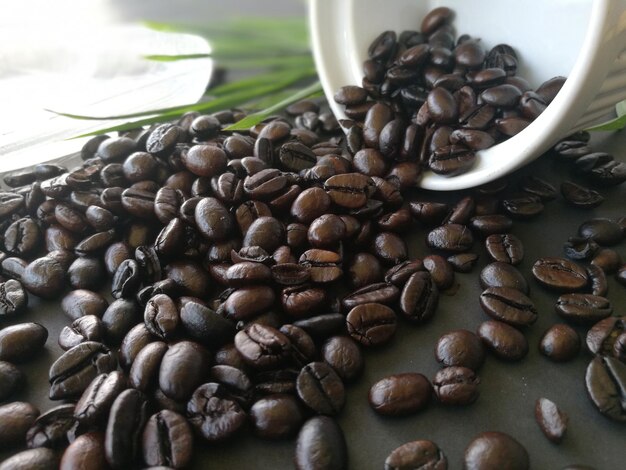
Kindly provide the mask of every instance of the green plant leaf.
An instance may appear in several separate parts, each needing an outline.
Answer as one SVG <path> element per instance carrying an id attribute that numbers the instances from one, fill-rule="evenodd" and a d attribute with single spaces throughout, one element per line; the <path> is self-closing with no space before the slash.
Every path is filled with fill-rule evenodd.
<path id="1" fill-rule="evenodd" d="M 170 55 L 157 54 L 155 55 L 148 55 L 144 56 L 145 59 L 154 61 L 163 62 L 170 62 L 182 60 L 196 59 L 203 58 L 208 58 L 213 56 L 210 54 L 192 54 Z"/>
<path id="2" fill-rule="evenodd" d="M 611 131 L 620 130 L 626 128 L 626 99 L 616 104 L 615 108 L 616 110 L 617 117 L 609 121 L 593 127 L 586 129 L 586 130 L 591 132 L 596 131 Z"/>
<path id="3" fill-rule="evenodd" d="M 246 130 L 257 124 L 270 115 L 283 109 L 291 104 L 321 92 L 322 88 L 320 82 L 318 81 L 285 98 L 277 102 L 270 106 L 262 110 L 247 116 L 236 123 L 229 126 L 225 129 L 229 131 Z"/>

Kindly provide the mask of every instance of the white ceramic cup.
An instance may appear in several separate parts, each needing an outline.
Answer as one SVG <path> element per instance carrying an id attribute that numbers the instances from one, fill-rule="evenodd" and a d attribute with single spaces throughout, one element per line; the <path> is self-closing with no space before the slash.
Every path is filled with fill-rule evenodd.
<path id="1" fill-rule="evenodd" d="M 367 57 L 367 47 L 383 30 L 418 30 L 422 19 L 428 11 L 439 6 L 448 6 L 455 11 L 454 25 L 459 35 L 466 33 L 481 40 L 487 50 L 499 43 L 507 43 L 517 51 L 520 63 L 518 74 L 527 79 L 534 89 L 549 78 L 560 75 L 568 78 L 558 95 L 542 114 L 519 134 L 491 148 L 478 152 L 477 164 L 468 172 L 454 177 L 443 177 L 426 171 L 419 184 L 422 188 L 436 190 L 453 190 L 473 187 L 496 179 L 535 159 L 562 138 L 574 131 L 586 128 L 612 117 L 615 104 L 626 98 L 626 0 L 448 0 L 444 2 L 435 0 L 308 0 L 313 51 L 319 76 L 331 108 L 338 118 L 345 118 L 343 111 L 333 100 L 334 93 L 343 85 L 361 85 L 362 63 Z"/>

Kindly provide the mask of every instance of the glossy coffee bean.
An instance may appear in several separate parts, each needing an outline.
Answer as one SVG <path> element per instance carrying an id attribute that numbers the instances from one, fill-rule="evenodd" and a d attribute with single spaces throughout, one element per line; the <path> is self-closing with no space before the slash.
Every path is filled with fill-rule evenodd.
<path id="1" fill-rule="evenodd" d="M 271 439 L 279 439 L 293 436 L 301 425 L 304 418 L 301 408 L 297 400 L 293 396 L 287 395 L 270 395 L 255 402 L 250 409 L 250 416 L 255 434 L 261 437 Z"/>
<path id="2" fill-rule="evenodd" d="M 22 323 L 14 325 L 7 326 L 0 330 L 0 361 L 21 362 L 30 359 L 42 349 L 48 337 L 48 332 L 45 327 L 37 323 Z"/>
<path id="3" fill-rule="evenodd" d="M 81 343 L 88 341 L 95 341 L 99 342 L 103 340 L 105 335 L 105 326 L 98 316 L 92 315 L 85 315 L 75 320 L 69 325 L 64 327 L 61 331 L 58 342 L 60 347 L 64 350 L 68 350 Z"/>
<path id="4" fill-rule="evenodd" d="M 511 470 L 527 470 L 529 467 L 529 457 L 525 448 L 516 440 L 507 434 L 500 432 L 484 432 L 475 437 L 468 445 L 465 450 L 464 459 L 464 468 L 468 470 L 478 470 L 492 468 L 507 468 Z"/>
<path id="5" fill-rule="evenodd" d="M 193 451 L 193 436 L 186 418 L 175 412 L 164 410 L 151 416 L 147 421 L 141 437 L 143 460 L 146 464 L 153 466 L 169 466 L 173 468 L 183 468 L 187 466 L 191 459 Z"/>
<path id="6" fill-rule="evenodd" d="M 455 253 L 467 251 L 470 249 L 473 244 L 473 237 L 471 231 L 463 225 L 450 223 L 452 224 L 446 224 L 436 228 L 427 234 L 427 243 L 431 248 Z"/>
<path id="7" fill-rule="evenodd" d="M 613 309 L 608 299 L 590 294 L 583 294 L 575 293 L 573 294 L 564 294 L 559 297 L 555 306 L 555 310 L 561 317 L 570 322 L 577 324 L 592 324 L 607 317 L 612 313 Z"/>
<path id="8" fill-rule="evenodd" d="M 190 423 L 203 438 L 210 442 L 217 442 L 225 440 L 237 433 L 246 420 L 246 414 L 235 400 L 230 399 L 228 393 L 224 387 L 216 383 L 205 383 L 197 388 L 187 404 L 187 415 Z"/>
<path id="9" fill-rule="evenodd" d="M 467 330 L 460 329 L 451 331 L 441 336 L 438 340 L 435 346 L 435 359 L 446 367 L 455 366 L 463 367 L 475 370 L 480 368 L 484 362 L 485 356 L 485 351 L 483 346 L 479 337 Z"/>
<path id="10" fill-rule="evenodd" d="M 591 209 L 600 205 L 604 201 L 604 197 L 601 194 L 594 190 L 569 181 L 566 181 L 561 184 L 560 191 L 566 201 L 573 206 L 585 209 Z"/>
<path id="11" fill-rule="evenodd" d="M 547 330 L 541 338 L 539 348 L 541 353 L 550 359 L 558 362 L 570 360 L 576 356 L 580 349 L 580 338 L 574 329 L 564 324 L 555 324 Z"/>
<path id="12" fill-rule="evenodd" d="M 382 415 L 391 416 L 403 416 L 415 413 L 425 408 L 429 403 L 432 391 L 431 385 L 427 378 L 421 374 L 415 373 L 405 373 L 388 376 L 373 384 L 369 392 L 368 401 L 373 410 Z"/>
<path id="13" fill-rule="evenodd" d="M 143 392 L 147 393 L 154 387 L 157 382 L 159 374 L 159 369 L 164 355 L 168 349 L 167 344 L 161 341 L 153 341 L 142 348 L 136 356 L 130 368 L 128 375 L 130 385 L 134 388 Z"/>
<path id="14" fill-rule="evenodd" d="M 353 308 L 347 315 L 346 320 L 348 332 L 353 339 L 365 346 L 378 346 L 390 341 L 395 333 L 396 327 L 396 316 L 393 310 L 383 304 L 371 303 L 366 303 Z"/>
<path id="15" fill-rule="evenodd" d="M 603 246 L 610 246 L 620 242 L 623 238 L 623 234 L 620 226 L 612 220 L 604 218 L 596 218 L 583 222 L 578 229 L 578 234 L 583 238 L 592 240 Z"/>
<path id="16" fill-rule="evenodd" d="M 65 283 L 65 270 L 61 264 L 53 258 L 47 257 L 43 257 L 34 260 L 26 267 L 21 277 L 22 282 L 24 286 L 30 293 L 46 299 L 58 298 L 62 294 Z"/>
<path id="17" fill-rule="evenodd" d="M 104 437 L 102 433 L 96 432 L 90 432 L 77 437 L 64 452 L 59 467 L 60 470 L 106 470 L 108 467 L 105 456 L 104 445 Z"/>
<path id="18" fill-rule="evenodd" d="M 453 366 L 440 369 L 433 380 L 433 387 L 437 400 L 444 405 L 467 405 L 476 401 L 479 395 L 478 387 L 480 380 L 475 374 L 473 370 L 463 367 Z"/>
<path id="19" fill-rule="evenodd" d="M 53 448 L 65 447 L 68 443 L 68 433 L 75 423 L 74 414 L 74 404 L 65 404 L 50 409 L 43 413 L 36 419 L 34 424 L 28 431 L 26 437 L 27 446 L 30 448 L 44 447 Z"/>
<path id="20" fill-rule="evenodd" d="M 444 470 L 448 469 L 447 459 L 443 453 L 434 442 L 426 440 L 418 440 L 405 443 L 393 450 L 385 460 L 384 469 L 389 470 L 421 469 Z"/>
<path id="21" fill-rule="evenodd" d="M 25 450 L 16 454 L 0 463 L 0 470 L 51 470 L 57 468 L 59 461 L 58 453 L 53 450 L 46 448 L 37 448 L 35 449 Z"/>
<path id="22" fill-rule="evenodd" d="M 93 425 L 105 420 L 114 401 L 120 393 L 128 387 L 127 377 L 118 371 L 113 371 L 97 375 L 86 388 L 77 403 L 74 409 L 74 416 L 79 423 L 87 425 Z"/>
<path id="23" fill-rule="evenodd" d="M 274 328 L 253 323 L 246 328 L 235 335 L 235 346 L 246 362 L 251 366 L 256 368 L 265 369 L 283 365 L 288 359 L 290 355 L 291 344 L 288 338 L 282 333 Z"/>
<path id="24" fill-rule="evenodd" d="M 598 322 L 587 332 L 586 343 L 588 348 L 593 354 L 611 356 L 623 360 L 626 356 L 626 350 L 625 345 L 626 335 L 624 335 L 626 324 L 624 317 L 621 316 L 617 317 L 609 317 Z"/>
<path id="25" fill-rule="evenodd" d="M 93 316 L 101 318 L 109 306 L 108 301 L 102 296 L 96 292 L 84 289 L 77 289 L 71 291 L 62 298 L 61 307 L 63 311 L 70 319 L 75 320 L 85 316 Z"/>
<path id="26" fill-rule="evenodd" d="M 536 280 L 543 285 L 551 289 L 563 292 L 570 292 L 579 290 L 586 286 L 588 279 L 585 270 L 571 261 L 562 258 L 550 257 L 546 257 L 536 261 L 532 268 L 532 272 Z"/>
<path id="27" fill-rule="evenodd" d="M 344 435 L 340 427 L 332 418 L 324 416 L 315 416 L 306 421 L 300 430 L 297 440 L 294 461 L 297 470 L 319 470 L 323 469 L 334 470 L 338 470 L 346 468 L 348 459 L 347 448 Z"/>
<path id="28" fill-rule="evenodd" d="M 437 148 L 430 156 L 428 162 L 428 167 L 435 173 L 445 176 L 453 176 L 464 172 L 468 170 L 474 165 L 476 158 L 475 152 L 460 144 L 454 144 Z"/>
<path id="29" fill-rule="evenodd" d="M 564 412 L 559 409 L 555 403 L 545 398 L 540 398 L 536 400 L 535 411 L 535 418 L 543 434 L 552 442 L 557 444 L 561 442 L 567 429 L 568 417 Z"/>
<path id="30" fill-rule="evenodd" d="M 8 449 L 22 447 L 26 444 L 26 435 L 28 431 L 34 423 L 39 414 L 39 410 L 29 403 L 21 402 L 12 402 L 0 406 L 0 448 Z"/>
<path id="31" fill-rule="evenodd" d="M 453 286 L 455 279 L 454 271 L 452 267 L 445 258 L 439 255 L 429 255 L 423 258 L 423 266 L 429 273 L 433 281 L 439 290 L 444 290 Z"/>
<path id="32" fill-rule="evenodd" d="M 127 468 L 135 463 L 141 454 L 141 432 L 148 418 L 148 403 L 144 394 L 134 389 L 129 389 L 121 393 L 113 402 L 107 423 L 105 434 L 105 453 L 107 462 L 114 468 Z"/>
<path id="33" fill-rule="evenodd" d="M 364 359 L 360 348 L 354 340 L 346 336 L 333 336 L 322 345 L 321 354 L 325 362 L 330 365 L 344 382 L 349 382 L 355 380 L 362 372 L 364 365 Z"/>
<path id="34" fill-rule="evenodd" d="M 203 381 L 207 374 L 210 363 L 210 359 L 208 353 L 205 348 L 197 343 L 190 341 L 181 341 L 169 347 L 162 359 L 160 365 L 158 381 L 159 387 L 164 394 L 170 398 L 180 401 L 188 399 L 192 393 Z"/>
<path id="35" fill-rule="evenodd" d="M 0 319 L 4 316 L 10 316 L 18 314 L 24 310 L 28 303 L 28 296 L 24 288 L 20 282 L 14 279 L 10 279 L 4 282 L 0 282 Z"/>
<path id="36" fill-rule="evenodd" d="M 13 395 L 22 388 L 25 382 L 25 376 L 17 367 L 10 363 L 5 361 L 0 361 L 0 402 L 2 402 Z"/>
<path id="37" fill-rule="evenodd" d="M 387 283 L 374 283 L 358 289 L 347 296 L 342 301 L 342 305 L 345 309 L 349 310 L 359 305 L 370 303 L 380 303 L 388 305 L 391 305 L 398 299 L 400 292 L 395 285 Z"/>
<path id="38" fill-rule="evenodd" d="M 331 415 L 335 415 L 339 413 L 343 407 L 345 402 L 345 391 L 344 386 L 340 378 L 332 368 L 324 362 L 312 362 L 302 368 L 298 377 L 296 386 L 299 397 L 307 406 L 319 414 Z"/>
<path id="39" fill-rule="evenodd" d="M 532 300 L 522 293 L 515 289 L 504 287 L 492 287 L 485 290 L 480 296 L 480 303 L 483 311 L 493 318 L 517 327 L 530 326 L 537 320 L 537 310 Z"/>
<path id="40" fill-rule="evenodd" d="M 624 407 L 626 387 L 626 364 L 614 358 L 600 356 L 596 356 L 589 364 L 586 372 L 585 381 L 588 394 L 592 402 L 601 414 L 615 421 L 626 422 L 626 408 Z"/>
<path id="41" fill-rule="evenodd" d="M 507 287 L 516 289 L 523 293 L 528 294 L 529 292 L 529 287 L 527 282 L 523 275 L 513 266 L 509 264 L 500 262 L 494 262 L 488 265 L 480 272 L 480 284 L 482 288 L 497 287 Z"/>
<path id="42" fill-rule="evenodd" d="M 487 348 L 499 358 L 508 361 L 516 361 L 525 357 L 528 352 L 528 342 L 522 333 L 518 330 L 511 326 L 499 321 L 491 320 L 482 323 L 479 327 L 477 333 Z"/>

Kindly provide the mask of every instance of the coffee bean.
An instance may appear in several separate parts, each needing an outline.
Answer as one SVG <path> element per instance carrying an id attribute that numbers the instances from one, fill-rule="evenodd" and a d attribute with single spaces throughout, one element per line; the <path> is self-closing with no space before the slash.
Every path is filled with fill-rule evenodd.
<path id="1" fill-rule="evenodd" d="M 169 347 L 165 353 L 161 361 L 158 381 L 159 387 L 165 395 L 175 400 L 182 401 L 188 399 L 192 393 L 203 381 L 210 363 L 209 355 L 205 348 L 197 343 L 190 341 L 181 341 Z"/>
<path id="2" fill-rule="evenodd" d="M 622 264 L 622 260 L 620 254 L 614 250 L 607 248 L 603 248 L 598 250 L 591 261 L 591 265 L 598 267 L 606 274 L 611 274 L 615 273 Z"/>
<path id="3" fill-rule="evenodd" d="M 136 356 L 130 368 L 129 374 L 129 382 L 132 387 L 145 393 L 149 392 L 157 382 L 159 374 L 159 370 L 163 357 L 169 348 L 166 343 L 159 341 L 155 341 L 148 344 L 141 349 Z"/>
<path id="4" fill-rule="evenodd" d="M 104 445 L 104 436 L 98 432 L 90 432 L 77 437 L 64 452 L 59 467 L 60 470 L 106 470 L 108 467 L 105 456 Z"/>
<path id="5" fill-rule="evenodd" d="M 484 362 L 485 356 L 485 351 L 480 338 L 470 331 L 461 329 L 451 331 L 441 336 L 438 340 L 435 346 L 435 359 L 446 367 L 457 366 L 476 370 L 481 367 Z"/>
<path id="6" fill-rule="evenodd" d="M 111 372 L 117 366 L 115 357 L 107 347 L 100 343 L 89 341 L 80 344 L 67 351 L 52 364 L 49 371 L 50 393 L 50 399 L 55 400 L 76 397 L 82 393 L 96 376 L 102 373 Z"/>
<path id="7" fill-rule="evenodd" d="M 0 448 L 5 448 L 22 447 L 26 442 L 26 435 L 28 431 L 34 423 L 39 414 L 39 410 L 29 403 L 21 402 L 12 402 L 0 406 Z"/>
<path id="8" fill-rule="evenodd" d="M 190 423 L 201 436 L 209 442 L 223 441 L 238 432 L 246 420 L 246 414 L 237 402 L 231 399 L 223 386 L 216 383 L 205 383 L 197 388 L 187 404 L 187 415 Z"/>
<path id="9" fill-rule="evenodd" d="M 316 187 L 306 189 L 301 193 L 298 196 L 293 203 L 290 210 L 293 217 L 294 217 L 300 222 L 307 224 L 311 222 L 318 217 L 324 214 L 329 208 L 331 204 L 331 198 L 323 189 Z"/>
<path id="10" fill-rule="evenodd" d="M 506 287 L 490 287 L 484 291 L 480 296 L 480 303 L 483 311 L 493 318 L 517 327 L 530 326 L 537 320 L 537 310 L 532 300 L 522 293 L 514 289 Z"/>
<path id="11" fill-rule="evenodd" d="M 61 307 L 63 311 L 70 319 L 75 320 L 85 316 L 93 316 L 101 318 L 109 305 L 106 299 L 96 292 L 84 289 L 75 289 L 64 296 L 61 302 Z"/>
<path id="12" fill-rule="evenodd" d="M 28 303 L 28 296 L 21 283 L 16 280 L 10 279 L 4 282 L 0 282 L 0 318 L 5 315 L 10 316 L 18 314 L 24 310 Z"/>
<path id="13" fill-rule="evenodd" d="M 471 271 L 477 262 L 479 257 L 476 253 L 462 253 L 460 254 L 452 255 L 446 258 L 448 262 L 456 272 L 467 273 Z"/>
<path id="14" fill-rule="evenodd" d="M 46 299 L 51 299 L 59 297 L 62 293 L 65 282 L 65 270 L 61 264 L 53 258 L 47 257 L 43 257 L 34 260 L 26 267 L 21 277 L 21 280 L 24 286 L 30 293 Z"/>
<path id="15" fill-rule="evenodd" d="M 433 386 L 435 394 L 439 402 L 445 405 L 468 405 L 476 401 L 479 395 L 478 388 L 480 381 L 472 369 L 464 367 L 453 366 L 443 368 L 438 371 L 433 381 Z"/>
<path id="16" fill-rule="evenodd" d="M 280 161 L 285 168 L 290 171 L 301 171 L 314 166 L 317 162 L 316 156 L 309 147 L 299 142 L 287 142 L 280 147 L 279 156 Z"/>
<path id="17" fill-rule="evenodd" d="M 468 171 L 474 165 L 476 154 L 471 150 L 464 146 L 459 144 L 454 144 L 438 148 L 431 154 L 428 163 L 429 168 L 435 173 L 445 176 L 453 176 Z"/>
<path id="18" fill-rule="evenodd" d="M 30 449 L 18 453 L 0 463 L 0 470 L 51 470 L 57 468 L 59 461 L 59 456 L 55 451 L 47 448 L 38 448 L 36 449 Z"/>
<path id="19" fill-rule="evenodd" d="M 516 289 L 525 294 L 529 294 L 529 287 L 525 278 L 515 267 L 509 264 L 500 262 L 494 262 L 484 267 L 480 274 L 480 284 L 482 288 L 497 287 L 508 287 Z"/>
<path id="20" fill-rule="evenodd" d="M 60 333 L 58 342 L 60 347 L 64 350 L 68 350 L 81 343 L 88 341 L 103 341 L 105 334 L 105 327 L 99 317 L 94 315 L 85 315 L 73 321 L 71 325 L 64 327 Z"/>
<path id="21" fill-rule="evenodd" d="M 330 470 L 338 470 L 346 468 L 348 459 L 347 450 L 345 439 L 342 431 L 338 424 L 332 418 L 325 416 L 315 416 L 306 421 L 300 430 L 297 440 L 294 461 L 297 470 L 320 470 L 323 468 Z"/>
<path id="22" fill-rule="evenodd" d="M 494 234 L 502 234 L 510 231 L 513 224 L 512 220 L 506 216 L 498 214 L 491 214 L 489 215 L 485 215 L 472 217 L 470 221 L 470 227 L 477 232 L 484 236 L 488 236 Z"/>
<path id="23" fill-rule="evenodd" d="M 423 258 L 423 263 L 424 267 L 430 274 L 432 280 L 439 290 L 444 290 L 450 288 L 454 284 L 455 278 L 454 271 L 451 265 L 448 263 L 446 259 L 439 255 L 429 255 Z"/>
<path id="24" fill-rule="evenodd" d="M 622 422 L 626 422 L 626 407 L 624 406 L 626 390 L 626 365 L 617 359 L 609 357 L 597 356 L 588 364 L 585 379 L 587 391 L 592 402 L 601 414 L 613 420 Z"/>
<path id="25" fill-rule="evenodd" d="M 557 362 L 566 361 L 570 360 L 576 356 L 580 349 L 580 339 L 576 331 L 567 325 L 563 324 L 555 324 L 547 330 L 541 338 L 539 348 L 541 353 L 550 359 Z"/>
<path id="26" fill-rule="evenodd" d="M 462 252 L 469 250 L 473 244 L 473 237 L 470 230 L 463 225 L 451 223 L 436 228 L 427 234 L 427 243 L 431 248 L 455 253 Z"/>
<path id="27" fill-rule="evenodd" d="M 136 462 L 141 452 L 141 446 L 140 439 L 142 430 L 148 418 L 148 403 L 144 394 L 134 389 L 129 389 L 121 393 L 115 400 L 112 405 L 107 424 L 105 435 L 105 453 L 107 462 L 114 468 L 128 468 Z"/>
<path id="28" fill-rule="evenodd" d="M 345 390 L 342 382 L 340 378 L 330 366 L 324 362 L 312 362 L 302 368 L 297 380 L 297 391 L 300 398 L 306 405 L 319 414 L 334 415 L 338 414 L 341 410 L 345 402 Z"/>
<path id="29" fill-rule="evenodd" d="M 560 410 L 555 403 L 545 398 L 540 398 L 536 400 L 535 411 L 535 418 L 541 430 L 550 441 L 557 444 L 561 442 L 566 431 L 568 420 L 567 414 Z"/>
<path id="30" fill-rule="evenodd" d="M 195 209 L 195 222 L 200 233 L 206 238 L 211 241 L 217 241 L 225 239 L 229 235 L 233 228 L 233 221 L 231 216 L 226 208 L 218 199 L 208 197 L 199 201 Z"/>
<path id="31" fill-rule="evenodd" d="M 512 217 L 525 220 L 536 216 L 542 212 L 544 208 L 544 206 L 539 197 L 532 195 L 525 196 L 521 196 L 508 198 L 502 201 L 502 206 L 506 213 Z"/>
<path id="32" fill-rule="evenodd" d="M 282 333 L 274 328 L 253 323 L 243 330 L 237 333 L 234 339 L 236 348 L 248 364 L 254 367 L 262 369 L 271 368 L 285 364 L 290 355 L 291 349 L 291 344 L 288 338 Z"/>
<path id="33" fill-rule="evenodd" d="M 24 323 L 4 327 L 0 332 L 0 361 L 21 362 L 31 358 L 42 349 L 48 337 L 48 332 L 46 328 L 37 323 Z"/>
<path id="34" fill-rule="evenodd" d="M 558 299 L 554 310 L 563 318 L 573 323 L 580 324 L 592 324 L 609 316 L 613 310 L 611 304 L 606 298 L 589 294 L 573 293 L 575 294 L 563 294 Z"/>
<path id="35" fill-rule="evenodd" d="M 490 320 L 482 323 L 479 327 L 477 333 L 487 348 L 493 352 L 498 358 L 508 361 L 516 361 L 525 357 L 528 352 L 528 344 L 526 339 L 520 331 L 511 326 L 499 321 Z"/>
<path id="36" fill-rule="evenodd" d="M 244 237 L 243 242 L 243 247 L 256 246 L 260 247 L 269 253 L 272 252 L 284 243 L 285 235 L 285 227 L 279 220 L 273 217 L 268 217 L 262 216 L 253 221 L 249 227 Z"/>
<path id="37" fill-rule="evenodd" d="M 604 201 L 604 197 L 596 191 L 582 186 L 572 182 L 566 181 L 561 184 L 561 193 L 566 201 L 573 206 L 585 209 L 591 209 L 597 207 Z"/>
<path id="38" fill-rule="evenodd" d="M 484 432 L 475 437 L 468 445 L 465 450 L 464 459 L 464 468 L 468 470 L 476 470 L 490 468 L 505 468 L 513 470 L 527 470 L 529 467 L 529 457 L 525 448 L 516 440 L 507 434 L 500 432 Z"/>
<path id="39" fill-rule="evenodd" d="M 105 328 L 105 335 L 108 343 L 116 344 L 120 343 L 128 332 L 138 323 L 142 321 L 142 316 L 138 305 L 134 300 L 126 299 L 118 299 L 111 303 L 102 316 L 102 321 Z"/>
<path id="40" fill-rule="evenodd" d="M 523 259 L 524 251 L 522 243 L 518 238 L 511 234 L 493 234 L 488 236 L 485 241 L 485 245 L 488 253 L 493 260 L 515 265 L 519 264 Z"/>
<path id="41" fill-rule="evenodd" d="M 26 434 L 26 440 L 28 448 L 46 447 L 53 448 L 64 447 L 68 445 L 67 433 L 75 423 L 74 416 L 74 404 L 66 404 L 55 407 L 40 415 Z"/>
<path id="42" fill-rule="evenodd" d="M 9 362 L 4 361 L 0 361 L 0 401 L 4 401 L 22 388 L 25 382 L 25 376 L 19 369 Z"/>
<path id="43" fill-rule="evenodd" d="M 539 283 L 551 289 L 563 292 L 570 292 L 579 290 L 586 286 L 588 279 L 585 270 L 576 264 L 566 259 L 553 257 L 546 257 L 536 261 L 532 268 L 533 275 Z"/>
<path id="44" fill-rule="evenodd" d="M 383 304 L 371 303 L 366 303 L 353 308 L 347 315 L 346 320 L 348 332 L 353 339 L 365 346 L 376 346 L 381 345 L 389 341 L 395 333 L 396 327 L 396 316 L 393 310 Z"/>
<path id="45" fill-rule="evenodd" d="M 375 283 L 356 290 L 342 300 L 342 304 L 345 309 L 349 310 L 359 305 L 370 303 L 380 303 L 390 305 L 394 303 L 398 298 L 400 294 L 399 290 L 395 285 L 387 283 Z"/>
<path id="46" fill-rule="evenodd" d="M 434 470 L 443 470 L 447 469 L 447 459 L 443 453 L 434 442 L 426 440 L 420 440 L 405 443 L 393 450 L 386 459 L 384 466 L 385 470 L 425 469 L 430 468 Z"/>
<path id="47" fill-rule="evenodd" d="M 373 384 L 369 392 L 368 401 L 373 410 L 382 415 L 391 416 L 403 416 L 415 413 L 425 408 L 429 403 L 432 391 L 431 385 L 427 378 L 421 374 L 415 373 L 402 373 L 388 376 Z"/>
<path id="48" fill-rule="evenodd" d="M 147 420 L 142 437 L 142 452 L 144 461 L 147 465 L 156 466 L 160 465 L 181 468 L 187 466 L 191 459 L 193 451 L 193 436 L 189 425 L 184 417 L 177 413 L 169 410 L 164 410 L 153 415 Z"/>
<path id="49" fill-rule="evenodd" d="M 74 409 L 74 416 L 79 423 L 87 425 L 92 425 L 102 421 L 106 418 L 113 403 L 120 393 L 128 387 L 127 377 L 117 370 L 112 372 L 104 373 L 97 375 L 86 388 L 77 403 Z"/>
<path id="50" fill-rule="evenodd" d="M 158 294 L 150 299 L 146 305 L 144 312 L 144 320 L 147 328 L 152 334 L 162 339 L 171 339 L 175 334 L 180 321 L 179 314 L 174 302 L 169 296 L 162 294 Z"/>
<path id="51" fill-rule="evenodd" d="M 612 356 L 622 360 L 626 355 L 624 349 L 624 332 L 626 328 L 626 322 L 624 317 L 608 317 L 598 322 L 587 332 L 586 343 L 590 351 L 594 354 L 606 356 Z"/>
<path id="52" fill-rule="evenodd" d="M 623 234 L 620 226 L 615 222 L 609 219 L 603 218 L 595 218 L 582 223 L 578 229 L 578 234 L 583 238 L 592 240 L 603 246 L 607 246 L 614 245 L 622 240 Z"/>
<path id="53" fill-rule="evenodd" d="M 324 188 L 332 201 L 339 206 L 349 209 L 357 209 L 362 207 L 366 204 L 368 197 L 372 195 L 374 191 L 374 183 L 368 176 L 357 173 L 346 173 L 344 174 L 332 176 L 325 181 Z"/>

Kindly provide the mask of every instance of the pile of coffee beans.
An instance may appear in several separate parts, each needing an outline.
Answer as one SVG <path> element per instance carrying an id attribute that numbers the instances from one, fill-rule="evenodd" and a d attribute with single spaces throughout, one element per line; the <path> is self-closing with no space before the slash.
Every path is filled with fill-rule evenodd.
<path id="1" fill-rule="evenodd" d="M 205 115 L 188 113 L 179 120 L 111 137 L 98 135 L 82 147 L 82 164 L 72 169 L 44 163 L 4 178 L 11 190 L 0 192 L 0 321 L 13 323 L 0 329 L 0 428 L 0 448 L 27 449 L 0 463 L 0 468 L 96 468 L 187 467 L 197 446 L 220 443 L 251 433 L 263 439 L 296 438 L 294 462 L 297 468 L 347 468 L 346 440 L 336 419 L 348 400 L 367 400 L 376 414 L 405 417 L 431 406 L 469 406 L 479 399 L 479 369 L 491 355 L 506 361 L 521 361 L 530 349 L 525 333 L 538 318 L 527 280 L 516 267 L 526 256 L 522 240 L 512 233 L 516 221 L 535 218 L 559 193 L 551 183 L 533 175 L 516 183 L 511 177 L 485 185 L 449 204 L 432 201 L 428 194 L 411 191 L 420 173 L 420 148 L 446 132 L 442 120 L 430 122 L 434 104 L 455 82 L 472 91 L 480 72 L 503 76 L 486 89 L 499 97 L 497 87 L 521 89 L 523 82 L 514 76 L 515 54 L 502 47 L 480 59 L 490 67 L 474 74 L 473 54 L 484 54 L 478 42 L 465 37 L 452 52 L 449 24 L 450 14 L 439 8 L 425 19 L 421 33 L 403 33 L 399 47 L 393 34 L 385 33 L 374 44 L 366 69 L 381 70 L 380 101 L 365 101 L 372 90 L 344 89 L 337 96 L 366 120 L 362 127 L 355 121 L 345 137 L 338 122 L 315 101 L 303 101 L 241 134 L 222 130 L 245 114 L 237 110 Z M 605 275 L 615 273 L 621 283 L 626 277 L 626 266 L 611 246 L 625 239 L 626 221 L 593 218 L 583 223 L 564 249 L 566 257 L 542 257 L 532 267 L 537 282 L 562 294 L 556 302 L 556 313 L 567 322 L 590 327 L 585 343 L 593 356 L 585 377 L 589 396 L 601 413 L 617 421 L 626 421 L 626 320 L 611 316 Z M 391 343 L 398 328 L 415 328 L 436 318 L 440 294 L 453 295 L 459 284 L 454 273 L 469 273 L 477 263 L 480 244 L 492 261 L 480 272 L 480 306 L 488 318 L 472 331 L 457 328 L 442 335 L 434 346 L 435 360 L 443 366 L 431 380 L 417 370 L 388 375 L 372 384 L 368 397 L 351 397 L 347 389 L 365 370 L 365 350 Z M 36 323 L 14 324 L 33 297 L 59 299 L 68 324 L 56 339 L 64 353 L 49 368 L 49 398 L 64 403 L 40 413 L 32 404 L 12 400 L 26 384 L 19 364 L 41 354 L 49 335 L 46 327 Z M 529 455 L 520 442 L 503 432 L 483 432 L 468 444 L 464 459 L 465 468 L 529 468 Z M 555 160 L 569 160 L 595 185 L 620 184 L 624 165 L 589 149 L 587 133 L 577 133 L 549 152 Z M 448 468 L 444 452 L 432 441 L 418 439 L 391 451 L 384 468 Z M 582 350 L 577 330 L 558 323 L 543 334 L 540 351 L 554 361 L 568 361 Z M 538 397 L 535 413 L 541 431 L 554 443 L 564 439 L 568 415 L 549 399 Z M 509 109 L 497 112 L 487 92 L 470 116 L 490 115 L 490 130 L 527 120 Z M 468 152 L 482 137 L 497 141 L 492 131 L 462 127 L 446 135 L 451 147 Z M 600 193 L 573 183 L 561 192 L 578 207 L 591 208 L 603 201 Z M 405 239 L 416 226 L 426 231 L 424 256 L 412 256 Z M 403 74 L 433 83 L 419 106 L 424 86 L 412 91 Z M 406 109 L 412 105 L 429 126 L 415 123 L 405 126 Z M 406 63 L 383 68 L 398 53 Z M 463 73 L 452 73 L 455 61 L 466 65 Z M 544 88 L 556 94 L 556 80 Z M 422 45 L 423 63 L 414 55 Z M 418 60 L 416 70 L 404 66 Z"/>
<path id="2" fill-rule="evenodd" d="M 344 106 L 347 119 L 340 122 L 348 131 L 348 144 L 354 153 L 354 167 L 364 174 L 382 177 L 400 170 L 411 175 L 404 183 L 411 186 L 424 168 L 440 175 L 453 176 L 468 171 L 475 163 L 476 151 L 488 148 L 522 131 L 549 105 L 565 82 L 565 77 L 553 77 L 534 90 L 525 79 L 517 75 L 518 58 L 514 48 L 502 43 L 487 51 L 479 39 L 463 34 L 457 38 L 452 23 L 454 12 L 445 6 L 433 10 L 424 17 L 420 31 L 407 30 L 398 35 L 393 31 L 384 31 L 369 46 L 367 59 L 363 64 L 362 86 L 344 86 L 334 96 L 335 102 Z M 614 170 L 608 167 L 597 172 L 601 178 Z"/>

